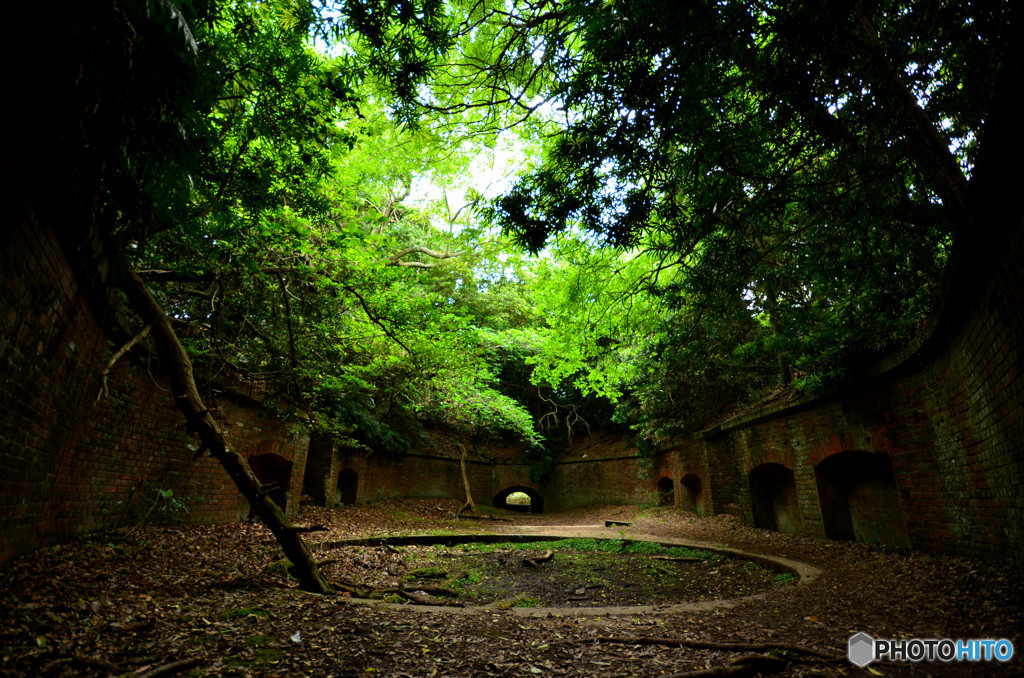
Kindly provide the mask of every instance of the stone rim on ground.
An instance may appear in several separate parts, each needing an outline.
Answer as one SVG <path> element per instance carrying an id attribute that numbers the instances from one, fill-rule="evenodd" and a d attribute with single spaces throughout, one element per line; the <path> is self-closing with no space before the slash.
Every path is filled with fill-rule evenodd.
<path id="1" fill-rule="evenodd" d="M 722 555 L 752 562 L 780 572 L 793 574 L 796 578 L 795 585 L 807 585 L 821 574 L 820 569 L 804 562 L 772 555 L 754 553 L 706 543 L 661 537 L 644 533 L 628 532 L 628 536 L 608 536 L 605 526 L 519 526 L 520 531 L 431 535 L 395 535 L 380 537 L 333 540 L 313 545 L 317 549 L 335 548 L 345 546 L 377 546 L 394 545 L 398 542 L 413 543 L 420 545 L 455 544 L 473 541 L 534 541 L 583 538 L 610 540 L 626 538 L 635 542 L 653 542 L 664 546 L 700 549 Z M 519 616 L 539 618 L 559 616 L 576 616 L 585 617 L 635 615 L 655 615 L 726 609 L 765 598 L 767 594 L 763 592 L 739 597 L 690 602 L 623 606 L 498 608 L 491 606 L 473 606 L 413 605 L 370 599 L 350 597 L 349 601 L 356 604 L 426 613 L 441 613 L 467 615 L 477 615 L 504 612 Z"/>

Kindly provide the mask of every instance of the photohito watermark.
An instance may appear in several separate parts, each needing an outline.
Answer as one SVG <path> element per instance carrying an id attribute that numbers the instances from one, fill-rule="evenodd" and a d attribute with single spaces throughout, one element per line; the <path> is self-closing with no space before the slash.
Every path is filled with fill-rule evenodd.
<path id="1" fill-rule="evenodd" d="M 1005 662 L 1010 660 L 1014 653 L 1013 643 L 1005 639 L 980 639 L 964 640 L 942 639 L 878 639 L 860 631 L 848 639 L 848 657 L 850 662 L 859 667 L 863 667 L 874 661 L 882 660 L 911 662 L 934 661 L 948 662 L 955 661 L 994 661 Z"/>

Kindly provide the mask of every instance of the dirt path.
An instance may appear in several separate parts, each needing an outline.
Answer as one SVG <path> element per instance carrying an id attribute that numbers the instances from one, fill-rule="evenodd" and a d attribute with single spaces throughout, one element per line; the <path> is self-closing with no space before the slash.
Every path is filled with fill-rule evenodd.
<path id="1" fill-rule="evenodd" d="M 243 525 L 132 530 L 98 535 L 14 561 L 0 569 L 0 675 L 135 675 L 180 659 L 196 663 L 182 675 L 457 676 L 659 676 L 726 665 L 744 652 L 652 643 L 651 639 L 671 637 L 703 641 L 801 644 L 841 653 L 851 633 L 864 631 L 878 637 L 1010 638 L 1019 649 L 1024 621 L 1021 571 L 968 559 L 901 553 L 882 548 L 820 541 L 748 529 L 725 517 L 701 518 L 667 509 L 603 507 L 551 516 L 506 515 L 511 521 L 451 521 L 458 501 L 404 500 L 339 510 L 307 509 L 302 521 L 328 525 L 330 532 L 316 535 L 321 540 L 419 533 L 492 532 L 640 538 L 694 543 L 780 557 L 812 568 L 805 584 L 773 588 L 760 597 L 690 610 L 641 609 L 579 615 L 547 609 L 540 618 L 515 610 L 464 611 L 460 614 L 434 614 L 412 605 L 399 608 L 356 605 L 341 597 L 313 596 L 296 591 L 266 567 L 278 556 L 272 539 L 261 526 Z M 933 664 L 872 666 L 881 675 L 1022 675 L 1020 654 L 1002 665 Z M 793 662 L 777 676 L 877 676 L 846 663 Z M 343 569 L 351 580 L 366 576 L 369 570 L 353 560 Z M 628 528 L 603 528 L 607 518 L 632 523 Z"/>

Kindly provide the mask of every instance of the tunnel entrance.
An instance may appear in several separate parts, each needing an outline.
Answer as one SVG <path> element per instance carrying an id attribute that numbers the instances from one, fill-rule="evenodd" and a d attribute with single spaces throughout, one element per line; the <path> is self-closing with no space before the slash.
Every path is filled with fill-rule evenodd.
<path id="1" fill-rule="evenodd" d="M 543 512 L 544 499 L 535 489 L 524 486 L 513 486 L 503 490 L 495 495 L 492 501 L 492 506 L 496 508 L 506 509 L 515 511 L 538 514 Z M 529 497 L 529 503 L 508 503 L 509 496 L 516 493 L 522 493 Z"/>
<path id="2" fill-rule="evenodd" d="M 658 480 L 657 487 L 659 505 L 664 506 L 670 506 L 674 505 L 674 483 L 670 477 L 665 476 Z"/>
<path id="3" fill-rule="evenodd" d="M 680 481 L 681 505 L 681 509 L 692 512 L 702 512 L 702 485 L 700 477 L 695 474 L 685 474 Z"/>
<path id="4" fill-rule="evenodd" d="M 890 458 L 886 454 L 861 451 L 847 451 L 825 458 L 815 469 L 819 499 L 826 536 L 831 539 L 878 543 L 909 548 L 909 538 Z"/>
<path id="5" fill-rule="evenodd" d="M 755 527 L 794 534 L 799 533 L 802 523 L 800 516 L 793 471 L 777 463 L 765 463 L 754 468 L 749 474 L 751 505 Z"/>
<path id="6" fill-rule="evenodd" d="M 339 472 L 335 496 L 335 506 L 350 505 L 355 505 L 357 502 L 359 473 L 351 468 L 345 468 Z"/>
<path id="7" fill-rule="evenodd" d="M 266 495 L 284 512 L 287 512 L 287 494 L 291 484 L 292 463 L 279 455 L 270 453 L 248 458 L 248 463 L 258 481 L 263 485 L 275 485 Z M 250 519 L 254 518 L 255 514 L 250 507 Z"/>

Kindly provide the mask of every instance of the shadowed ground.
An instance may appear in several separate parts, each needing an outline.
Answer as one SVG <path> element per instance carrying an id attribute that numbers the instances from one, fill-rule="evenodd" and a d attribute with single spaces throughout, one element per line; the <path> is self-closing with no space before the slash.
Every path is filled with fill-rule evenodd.
<path id="1" fill-rule="evenodd" d="M 508 521 L 450 519 L 460 502 L 445 500 L 404 500 L 333 510 L 306 508 L 301 522 L 326 524 L 330 531 L 310 535 L 312 544 L 351 537 L 490 532 L 646 538 L 712 545 L 801 562 L 813 576 L 801 584 L 771 587 L 760 596 L 683 610 L 660 606 L 571 614 L 557 610 L 457 608 L 441 614 L 416 605 L 390 606 L 353 604 L 347 596 L 317 596 L 296 591 L 273 564 L 280 554 L 270 534 L 259 525 L 134 529 L 96 535 L 17 560 L 0 569 L 0 675 L 114 675 L 151 670 L 179 660 L 195 660 L 182 675 L 487 676 L 658 676 L 724 666 L 749 651 L 680 646 L 664 639 L 802 646 L 844 655 L 848 636 L 862 630 L 876 637 L 1009 638 L 1020 649 L 1024 615 L 1020 570 L 961 558 L 913 554 L 859 544 L 818 540 L 744 528 L 725 515 L 706 519 L 670 508 L 602 507 L 559 514 L 531 515 L 494 511 Z M 1020 655 L 1005 665 L 871 665 L 883 675 L 1021 675 Z M 844 662 L 831 663 L 793 654 L 777 675 L 809 676 L 874 675 Z M 332 579 L 367 580 L 388 561 L 386 547 L 368 547 L 365 558 L 325 565 Z M 629 527 L 603 528 L 607 519 L 632 523 Z"/>

